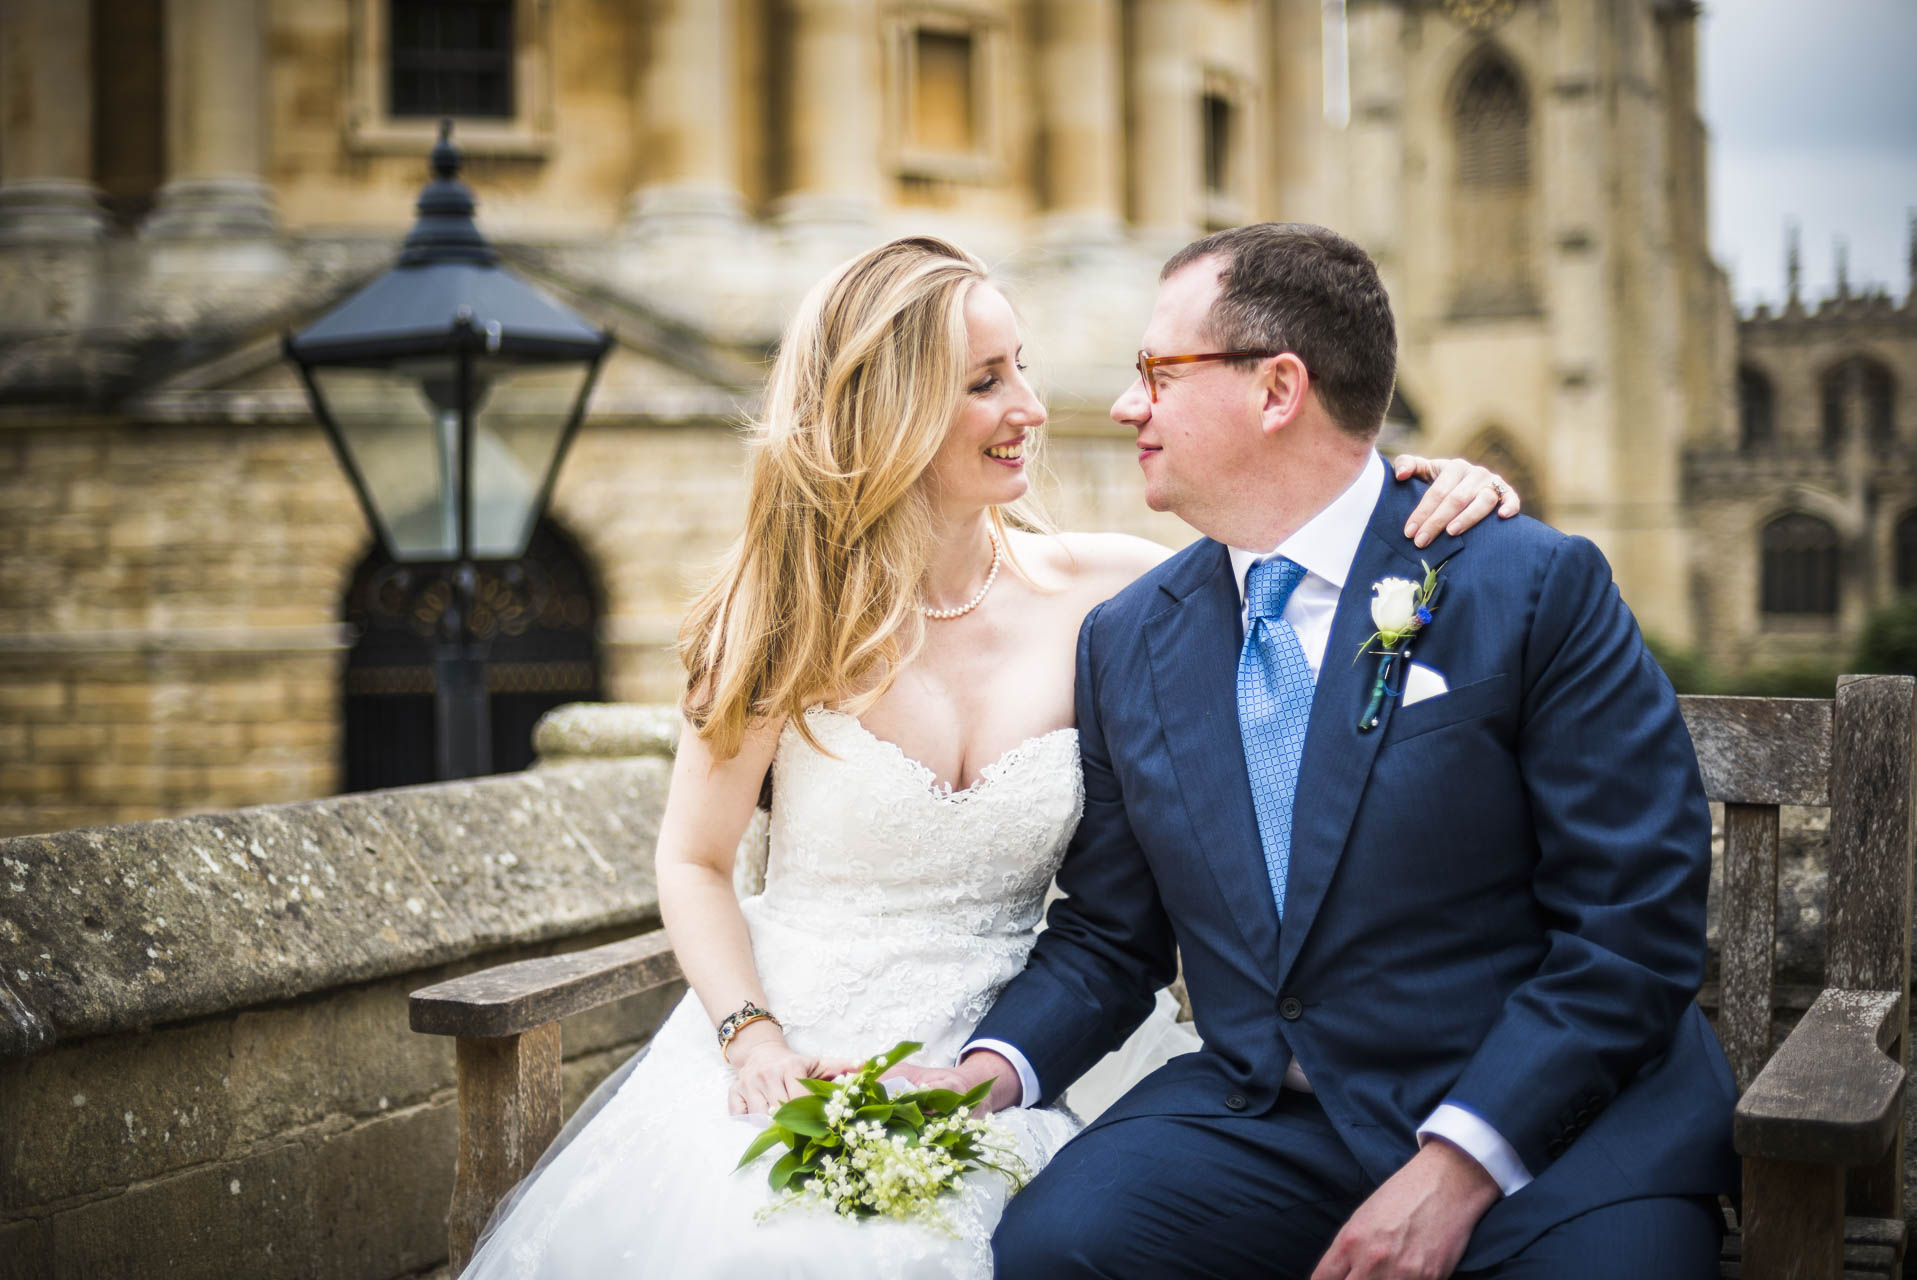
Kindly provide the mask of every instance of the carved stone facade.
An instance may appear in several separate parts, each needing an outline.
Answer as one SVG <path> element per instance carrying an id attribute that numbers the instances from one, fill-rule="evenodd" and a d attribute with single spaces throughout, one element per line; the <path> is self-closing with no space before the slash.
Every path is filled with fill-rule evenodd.
<path id="1" fill-rule="evenodd" d="M 1403 389 L 1394 432 L 1430 450 L 1484 453 L 1521 482 L 1533 510 L 1602 544 L 1646 627 L 1681 643 L 1692 637 L 1691 573 L 1677 485 L 1684 439 L 1716 432 L 1730 395 L 1732 319 L 1721 277 L 1706 257 L 1692 6 L 1667 0 L 1349 0 L 1350 125 L 1328 124 L 1322 0 L 93 0 L 14 0 L 0 29 L 0 479 L 0 833 L 316 797 L 339 787 L 352 636 L 341 624 L 371 539 L 276 342 L 391 261 L 421 183 L 438 105 L 452 104 L 482 225 L 515 266 L 620 338 L 554 496 L 553 520 L 585 568 L 598 615 L 597 686 L 614 699 L 667 700 L 676 690 L 670 642 L 693 581 L 736 528 L 741 489 L 736 423 L 753 405 L 769 344 L 801 290 L 852 250 L 906 230 L 947 234 L 988 260 L 1013 291 L 1053 422 L 1048 458 L 1059 521 L 1184 541 L 1189 531 L 1143 509 L 1130 438 L 1104 416 L 1125 381 L 1164 253 L 1210 227 L 1269 217 L 1327 222 L 1377 253 L 1401 314 Z"/>
<path id="2" fill-rule="evenodd" d="M 1761 307 L 1739 321 L 1733 400 L 1712 431 L 1694 436 L 1685 453 L 1686 499 L 1695 528 L 1696 570 L 1693 581 L 1705 654 L 1724 667 L 1800 661 L 1828 665 L 1848 659 L 1866 615 L 1901 591 L 1917 588 L 1917 226 L 1912 222 L 1911 277 L 1901 306 L 1880 288 L 1852 294 L 1841 270 L 1836 293 L 1809 306 L 1800 298 L 1796 245 L 1790 247 L 1790 297 L 1780 312 Z"/>
<path id="3" fill-rule="evenodd" d="M 1346 226 L 1380 261 L 1401 326 L 1400 395 L 1419 420 L 1422 451 L 1490 458 L 1522 485 L 1528 511 L 1601 545 L 1645 631 L 1678 645 L 1692 640 L 1694 617 L 1688 594 L 1690 548 L 1680 486 L 1682 441 L 1719 419 L 1734 324 L 1727 285 L 1706 244 L 1705 139 L 1697 102 L 1696 6 L 1674 0 L 1486 3 L 1482 0 L 1349 0 L 1351 108 Z"/>

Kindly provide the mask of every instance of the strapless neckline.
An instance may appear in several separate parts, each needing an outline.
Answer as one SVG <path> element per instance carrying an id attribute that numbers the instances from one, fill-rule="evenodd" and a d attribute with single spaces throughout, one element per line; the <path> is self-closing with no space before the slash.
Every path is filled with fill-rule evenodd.
<path id="1" fill-rule="evenodd" d="M 847 722 L 858 734 L 901 763 L 924 783 L 927 792 L 938 800 L 963 801 L 985 792 L 994 781 L 1026 757 L 1042 749 L 1049 741 L 1062 735 L 1076 736 L 1076 727 L 1068 726 L 1029 737 L 1012 746 L 981 768 L 973 783 L 963 788 L 954 788 L 952 784 L 939 779 L 935 771 L 907 753 L 895 743 L 874 733 L 855 715 L 830 707 L 816 705 L 807 709 L 807 716 L 827 716 Z"/>

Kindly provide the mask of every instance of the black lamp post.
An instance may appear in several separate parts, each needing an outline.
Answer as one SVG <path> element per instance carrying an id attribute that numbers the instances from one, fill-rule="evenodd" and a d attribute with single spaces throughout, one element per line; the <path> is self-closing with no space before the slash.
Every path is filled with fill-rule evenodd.
<path id="1" fill-rule="evenodd" d="M 430 158 L 434 176 L 419 195 L 418 217 L 395 266 L 283 344 L 386 552 L 397 562 L 445 567 L 453 581 L 452 603 L 439 618 L 434 670 L 438 776 L 446 780 L 490 772 L 490 728 L 481 649 L 471 627 L 478 561 L 515 561 L 523 557 L 612 338 L 505 268 L 473 222 L 473 193 L 458 177 L 461 161 L 446 121 Z"/>

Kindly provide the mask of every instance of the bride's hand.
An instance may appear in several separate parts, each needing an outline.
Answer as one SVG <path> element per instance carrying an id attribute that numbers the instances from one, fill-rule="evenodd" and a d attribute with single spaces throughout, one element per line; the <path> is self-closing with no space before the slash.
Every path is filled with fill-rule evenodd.
<path id="1" fill-rule="evenodd" d="M 772 1115 L 783 1103 L 808 1093 L 800 1079 L 830 1079 L 861 1066 L 859 1061 L 830 1059 L 797 1053 L 782 1041 L 768 1039 L 743 1050 L 735 1049 L 732 1058 L 737 1077 L 730 1090 L 728 1104 L 731 1115 Z"/>
<path id="2" fill-rule="evenodd" d="M 1393 461 L 1394 475 L 1400 482 L 1414 475 L 1430 482 L 1430 486 L 1408 521 L 1405 532 L 1420 549 L 1430 544 L 1440 531 L 1455 535 L 1465 532 L 1496 509 L 1502 519 L 1517 515 L 1522 507 L 1519 493 L 1490 469 L 1458 459 L 1433 460 L 1410 454 L 1400 454 Z"/>

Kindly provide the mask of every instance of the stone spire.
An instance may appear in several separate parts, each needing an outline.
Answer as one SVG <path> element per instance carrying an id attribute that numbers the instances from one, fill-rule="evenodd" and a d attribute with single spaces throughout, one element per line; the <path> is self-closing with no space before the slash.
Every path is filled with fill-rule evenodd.
<path id="1" fill-rule="evenodd" d="M 1788 221 L 1786 228 L 1786 254 L 1787 304 L 1799 303 L 1801 284 L 1801 226 L 1794 221 Z"/>
<path id="2" fill-rule="evenodd" d="M 1848 277 L 1848 242 L 1846 237 L 1839 235 L 1834 239 L 1836 295 L 1840 299 L 1849 297 L 1850 292 Z"/>
<path id="3" fill-rule="evenodd" d="M 1908 239 L 1908 287 L 1907 298 L 1917 298 L 1917 208 L 1907 209 L 1909 226 Z"/>

